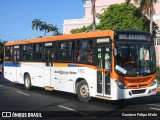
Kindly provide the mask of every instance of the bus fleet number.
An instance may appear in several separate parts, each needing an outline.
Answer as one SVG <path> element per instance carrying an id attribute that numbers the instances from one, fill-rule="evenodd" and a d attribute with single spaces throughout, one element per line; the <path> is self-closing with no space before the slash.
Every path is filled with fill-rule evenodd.
<path id="1" fill-rule="evenodd" d="M 79 74 L 80 73 L 84 73 L 85 71 L 85 69 L 78 69 Z"/>

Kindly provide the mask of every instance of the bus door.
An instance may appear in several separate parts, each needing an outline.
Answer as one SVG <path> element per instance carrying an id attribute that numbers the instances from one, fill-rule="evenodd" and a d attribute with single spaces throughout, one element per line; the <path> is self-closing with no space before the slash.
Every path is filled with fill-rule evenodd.
<path id="1" fill-rule="evenodd" d="M 100 46 L 100 45 L 96 47 L 96 52 L 97 66 L 98 70 L 97 68 L 97 95 L 103 96 L 107 96 L 111 94 L 110 79 L 111 62 L 111 51 L 109 46 Z"/>
<path id="2" fill-rule="evenodd" d="M 44 82 L 45 86 L 52 87 L 53 87 L 54 82 L 53 84 L 54 72 L 53 68 L 54 70 L 53 66 L 54 52 L 54 48 L 52 47 L 46 47 L 44 51 L 45 57 L 45 84 Z"/>
<path id="3" fill-rule="evenodd" d="M 20 62 L 19 64 L 20 56 L 20 51 L 19 46 L 14 46 L 13 50 L 14 48 L 13 53 L 13 62 L 12 75 L 13 82 L 18 82 L 17 78 L 18 80 L 20 76 L 18 76 L 20 73 L 20 68 L 19 70 L 20 66 Z"/>

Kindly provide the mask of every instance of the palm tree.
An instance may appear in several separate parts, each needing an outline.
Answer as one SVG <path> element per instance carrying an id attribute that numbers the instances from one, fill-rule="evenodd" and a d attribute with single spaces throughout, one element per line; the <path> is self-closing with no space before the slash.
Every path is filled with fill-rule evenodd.
<path id="1" fill-rule="evenodd" d="M 52 36 L 55 35 L 55 36 L 60 35 L 59 28 L 57 26 L 57 25 L 53 27 L 53 32 Z"/>
<path id="2" fill-rule="evenodd" d="M 144 10 L 144 13 L 148 15 L 150 18 L 150 32 L 152 35 L 153 31 L 152 28 L 153 30 L 153 15 L 155 12 L 155 10 L 153 4 L 154 4 L 158 1 L 156 0 L 134 0 L 134 2 L 140 2 L 140 6 L 142 10 L 143 12 Z M 126 0 L 127 3 L 130 3 L 132 1 L 130 0 Z"/>
<path id="3" fill-rule="evenodd" d="M 48 32 L 52 32 L 52 36 L 59 35 L 60 35 L 59 30 L 58 32 L 59 28 L 56 26 L 51 25 L 53 24 L 49 24 L 48 27 Z"/>
<path id="4" fill-rule="evenodd" d="M 46 22 L 42 22 L 41 26 L 40 27 L 40 31 L 43 31 L 43 29 L 45 33 L 44 34 L 45 37 L 46 35 L 47 30 L 48 32 L 48 26 Z"/>
<path id="5" fill-rule="evenodd" d="M 91 0 L 92 6 L 92 10 L 93 22 L 93 31 L 96 30 L 96 17 L 95 4 L 96 0 Z M 82 0 L 82 2 L 86 2 L 88 0 Z"/>
<path id="6" fill-rule="evenodd" d="M 37 38 L 38 31 L 41 27 L 42 23 L 43 22 L 39 19 L 34 19 L 32 22 L 32 30 L 35 28 L 37 32 L 36 31 L 36 36 Z"/>

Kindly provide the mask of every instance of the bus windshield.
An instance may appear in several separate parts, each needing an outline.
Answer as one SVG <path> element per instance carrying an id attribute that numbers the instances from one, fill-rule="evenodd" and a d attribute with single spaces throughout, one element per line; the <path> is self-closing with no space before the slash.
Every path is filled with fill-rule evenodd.
<path id="1" fill-rule="evenodd" d="M 119 44 L 115 47 L 114 51 L 115 57 L 115 71 L 120 74 L 125 75 L 131 76 L 134 75 L 147 75 L 155 72 L 156 70 L 156 60 L 154 46 L 153 44 L 146 44 L 148 43 L 140 44 L 130 44 L 127 43 L 123 44 Z"/>

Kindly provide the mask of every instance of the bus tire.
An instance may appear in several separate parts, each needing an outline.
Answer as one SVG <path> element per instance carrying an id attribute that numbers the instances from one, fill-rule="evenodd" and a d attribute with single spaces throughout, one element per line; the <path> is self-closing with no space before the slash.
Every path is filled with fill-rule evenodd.
<path id="1" fill-rule="evenodd" d="M 24 85 L 26 90 L 30 90 L 31 88 L 31 82 L 30 75 L 28 74 L 26 74 L 24 78 Z"/>
<path id="2" fill-rule="evenodd" d="M 89 92 L 89 88 L 87 82 L 84 80 L 81 81 L 76 84 L 76 92 L 78 96 L 79 99 L 84 102 L 88 102 L 91 98 Z"/>

